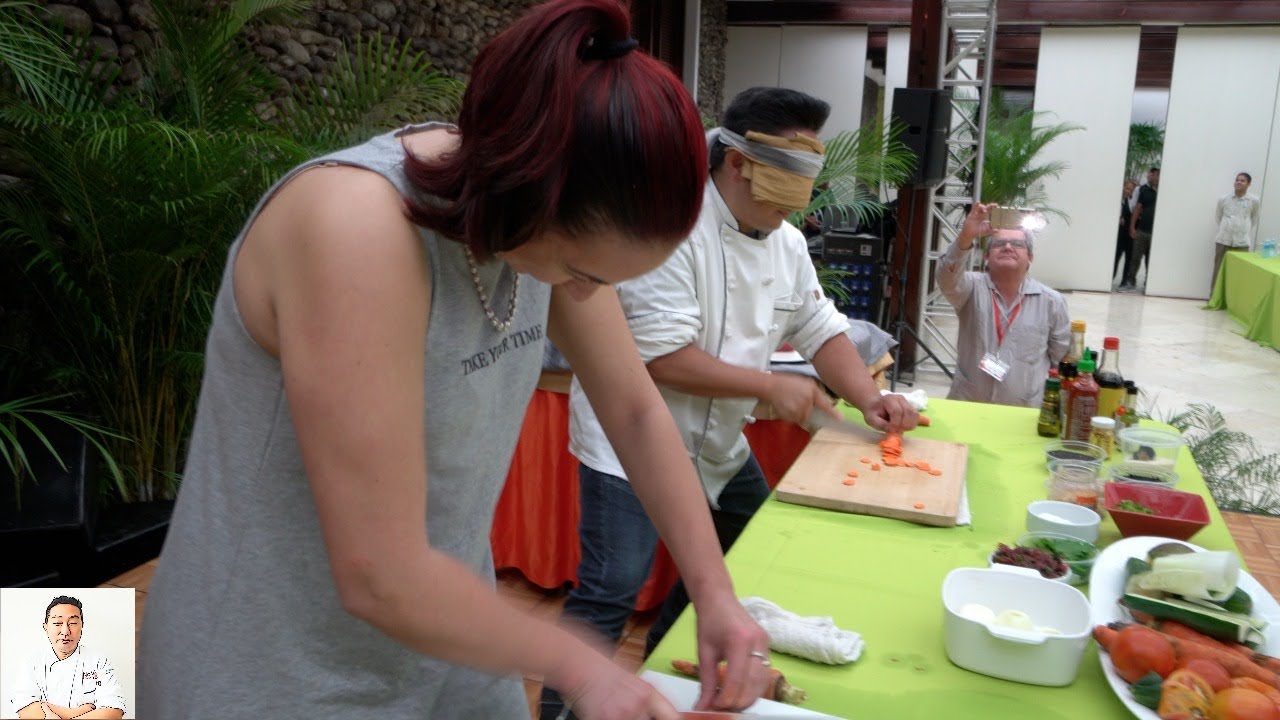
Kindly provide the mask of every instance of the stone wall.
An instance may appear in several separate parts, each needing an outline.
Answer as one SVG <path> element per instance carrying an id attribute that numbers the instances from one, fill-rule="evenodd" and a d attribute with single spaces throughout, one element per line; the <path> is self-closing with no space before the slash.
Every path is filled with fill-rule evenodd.
<path id="1" fill-rule="evenodd" d="M 727 17 L 727 0 L 701 0 L 701 16 L 699 36 L 698 87 L 698 103 L 702 114 L 706 117 L 718 120 L 725 100 L 723 96 L 728 22 Z"/>
<path id="2" fill-rule="evenodd" d="M 533 4 L 536 0 L 316 0 L 295 20 L 280 24 L 257 25 L 245 31 L 251 47 L 287 85 L 326 72 L 334 63 L 341 45 L 353 46 L 360 39 L 381 35 L 384 40 L 394 39 L 410 43 L 415 50 L 424 52 L 437 68 L 465 81 L 471 64 L 481 46 Z M 69 0 L 63 3 L 40 2 L 70 30 L 79 33 L 89 32 L 106 59 L 121 58 L 123 82 L 134 82 L 141 76 L 134 58 L 156 44 L 156 16 L 148 0 Z"/>

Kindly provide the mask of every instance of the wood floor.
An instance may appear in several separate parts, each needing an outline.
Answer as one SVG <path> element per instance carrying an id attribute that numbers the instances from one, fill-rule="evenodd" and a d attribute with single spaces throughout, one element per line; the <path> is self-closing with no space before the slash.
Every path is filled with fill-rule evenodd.
<path id="1" fill-rule="evenodd" d="M 1275 597 L 1280 597 L 1280 518 L 1224 512 L 1223 516 L 1252 575 Z M 565 600 L 565 591 L 546 591 L 526 581 L 517 571 L 504 571 L 498 575 L 499 593 L 540 617 L 553 621 L 558 617 Z M 635 615 L 628 623 L 615 654 L 615 660 L 626 669 L 638 670 L 642 662 L 645 637 L 654 620 L 654 612 Z M 157 561 L 152 560 L 105 583 L 102 587 L 136 588 L 136 619 L 140 628 L 148 589 Z M 541 689 L 541 677 L 526 676 L 524 680 L 532 719 L 537 720 L 537 704 Z"/>

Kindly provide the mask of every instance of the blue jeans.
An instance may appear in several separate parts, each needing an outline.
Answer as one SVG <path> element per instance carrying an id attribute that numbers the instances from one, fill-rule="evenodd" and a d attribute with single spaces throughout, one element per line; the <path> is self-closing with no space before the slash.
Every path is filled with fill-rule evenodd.
<path id="1" fill-rule="evenodd" d="M 635 600 L 649 575 L 659 536 L 630 485 L 626 480 L 580 465 L 580 538 L 582 557 L 578 570 L 579 584 L 570 593 L 564 609 L 565 616 L 589 625 L 612 643 L 616 643 L 635 606 Z M 770 492 L 759 464 L 752 454 L 716 499 L 721 508 L 711 512 L 721 549 L 727 552 Z M 689 601 L 680 582 L 665 601 L 662 612 L 650 635 L 654 643 L 664 634 Z"/>

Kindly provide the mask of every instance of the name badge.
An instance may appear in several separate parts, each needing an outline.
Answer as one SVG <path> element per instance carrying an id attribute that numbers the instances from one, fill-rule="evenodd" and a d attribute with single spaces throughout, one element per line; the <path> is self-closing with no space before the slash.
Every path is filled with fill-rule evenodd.
<path id="1" fill-rule="evenodd" d="M 988 352 L 982 358 L 979 364 L 979 368 L 998 382 L 1002 382 L 1011 366 L 1000 360 L 1000 358 Z"/>

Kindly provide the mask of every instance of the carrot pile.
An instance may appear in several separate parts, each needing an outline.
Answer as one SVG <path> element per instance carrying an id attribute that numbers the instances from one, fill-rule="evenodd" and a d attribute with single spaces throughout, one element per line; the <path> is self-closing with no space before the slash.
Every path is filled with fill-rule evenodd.
<path id="1" fill-rule="evenodd" d="M 1222 642 L 1204 635 L 1193 629 L 1171 621 L 1161 621 L 1158 629 L 1152 629 L 1167 639 L 1174 649 L 1179 665 L 1193 659 L 1209 660 L 1222 666 L 1233 679 L 1249 679 L 1265 685 L 1274 690 L 1280 690 L 1280 675 L 1272 669 L 1280 660 L 1256 652 L 1246 646 Z M 1100 646 L 1109 652 L 1120 630 L 1128 627 L 1127 622 L 1096 626 L 1093 633 Z"/>

